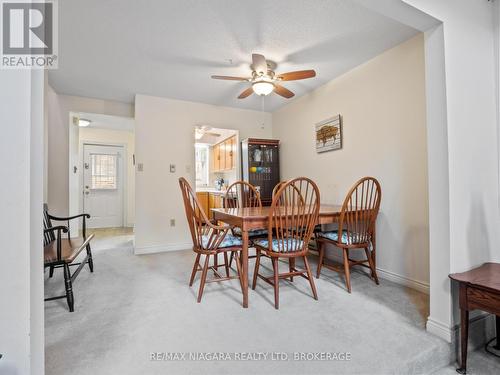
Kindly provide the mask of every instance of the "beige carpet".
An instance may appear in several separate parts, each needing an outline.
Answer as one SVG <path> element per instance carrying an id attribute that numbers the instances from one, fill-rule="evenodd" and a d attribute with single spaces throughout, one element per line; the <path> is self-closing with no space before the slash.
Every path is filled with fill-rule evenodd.
<path id="1" fill-rule="evenodd" d="M 241 308 L 241 292 L 237 281 L 208 284 L 201 304 L 196 303 L 198 279 L 192 289 L 187 284 L 194 256 L 191 250 L 140 256 L 133 255 L 130 237 L 121 248 L 95 250 L 94 256 L 95 271 L 92 275 L 85 267 L 74 284 L 75 312 L 69 313 L 64 299 L 46 303 L 46 375 L 113 374 L 407 374 L 430 373 L 447 365 L 450 357 L 448 344 L 424 331 L 424 324 L 427 313 L 427 296 L 384 280 L 377 286 L 364 274 L 353 272 L 353 294 L 345 292 L 342 277 L 326 269 L 316 282 L 320 301 L 312 299 L 307 281 L 298 277 L 293 284 L 284 280 L 280 285 L 280 311 L 273 309 L 273 288 L 261 281 L 249 296 L 250 308 Z M 341 353 L 348 352 L 351 360 L 294 360 L 295 353 Z M 57 269 L 53 279 L 46 278 L 46 296 L 63 291 L 62 271 Z M 235 353 L 262 353 L 260 360 L 234 360 Z M 151 361 L 153 352 L 178 353 L 176 358 L 161 358 L 170 360 Z M 207 360 L 209 353 L 231 354 L 233 360 Z M 198 360 L 189 359 L 189 353 L 203 353 Z M 272 353 L 286 353 L 278 357 L 271 358 Z"/>

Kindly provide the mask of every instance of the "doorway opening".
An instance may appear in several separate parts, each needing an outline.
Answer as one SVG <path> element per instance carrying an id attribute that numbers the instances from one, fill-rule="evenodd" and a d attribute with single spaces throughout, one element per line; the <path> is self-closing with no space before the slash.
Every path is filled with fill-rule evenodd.
<path id="1" fill-rule="evenodd" d="M 133 242 L 133 230 L 135 219 L 135 122 L 133 118 L 105 115 L 92 113 L 72 112 L 70 116 L 70 195 L 70 213 L 88 213 L 90 217 L 87 222 L 87 232 L 95 235 L 93 242 L 93 249 L 106 249 L 122 247 Z M 82 228 L 75 228 L 74 233 L 80 233 Z"/>
<path id="2" fill-rule="evenodd" d="M 195 174 L 196 192 L 199 200 L 208 216 L 211 216 L 210 209 L 222 207 L 222 198 L 228 186 L 241 178 L 240 160 L 239 133 L 237 130 L 217 128 L 205 125 L 195 127 L 195 137 L 194 141 L 195 157 Z"/>

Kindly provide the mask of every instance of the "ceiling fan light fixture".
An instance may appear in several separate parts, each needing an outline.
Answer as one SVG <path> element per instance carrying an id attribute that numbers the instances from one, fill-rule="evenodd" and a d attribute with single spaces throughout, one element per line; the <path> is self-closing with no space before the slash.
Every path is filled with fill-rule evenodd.
<path id="1" fill-rule="evenodd" d="M 275 87 L 273 83 L 268 81 L 258 81 L 253 83 L 252 88 L 255 94 L 263 96 L 269 95 L 273 91 Z"/>
<path id="2" fill-rule="evenodd" d="M 252 63 L 250 67 L 252 71 L 250 78 L 231 76 L 212 75 L 212 79 L 239 81 L 245 81 L 251 83 L 251 86 L 247 86 L 246 89 L 239 94 L 238 99 L 244 99 L 250 96 L 254 93 L 260 96 L 267 96 L 273 92 L 282 97 L 288 99 L 294 97 L 294 93 L 281 85 L 281 81 L 295 81 L 312 78 L 316 76 L 316 71 L 311 69 L 307 70 L 293 71 L 277 74 L 273 71 L 276 67 L 276 63 L 269 61 L 262 54 L 252 53 Z"/>
<path id="3" fill-rule="evenodd" d="M 78 126 L 81 127 L 88 127 L 90 125 L 91 121 L 87 119 L 81 119 L 81 117 L 78 121 Z"/>
<path id="4" fill-rule="evenodd" d="M 195 139 L 198 140 L 199 140 L 204 136 L 204 132 L 202 130 L 198 129 L 196 129 L 195 132 Z"/>

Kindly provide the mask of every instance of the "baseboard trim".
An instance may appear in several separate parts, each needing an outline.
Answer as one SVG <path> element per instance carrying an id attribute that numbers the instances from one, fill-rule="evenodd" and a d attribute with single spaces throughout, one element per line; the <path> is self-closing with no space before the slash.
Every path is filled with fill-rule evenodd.
<path id="1" fill-rule="evenodd" d="M 421 292 L 429 295 L 429 284 L 403 276 L 377 267 L 377 272 L 379 277 L 410 288 Z M 192 243 L 182 243 L 178 244 L 171 244 L 157 245 L 142 247 L 136 247 L 134 253 L 137 255 L 150 254 L 164 252 L 176 251 L 183 250 L 187 250 L 192 248 Z M 368 272 L 370 271 L 362 269 L 363 271 Z"/>
<path id="2" fill-rule="evenodd" d="M 429 284 L 394 273 L 377 267 L 377 271 L 378 275 L 382 278 L 396 283 L 416 290 L 429 295 L 430 289 Z"/>
<path id="3" fill-rule="evenodd" d="M 474 349 L 484 344 L 485 340 L 494 334 L 494 322 L 493 315 L 485 312 L 476 310 L 470 313 L 469 322 L 469 348 Z M 427 320 L 426 327 L 427 331 L 443 339 L 449 343 L 457 343 L 459 336 L 459 325 L 457 324 L 451 327 L 429 316 Z M 483 329 L 477 329 L 477 327 L 483 327 Z M 486 336 L 482 337 L 485 332 Z"/>
<path id="4" fill-rule="evenodd" d="M 379 277 L 386 280 L 391 281 L 395 283 L 421 292 L 429 295 L 430 291 L 430 287 L 428 283 L 409 278 L 390 271 L 385 270 L 377 267 L 377 273 Z M 342 263 L 343 259 L 333 253 L 329 258 L 337 262 Z M 363 272 L 368 273 L 371 271 L 363 267 L 358 267 L 357 269 Z"/>
<path id="5" fill-rule="evenodd" d="M 188 250 L 192 249 L 192 243 L 188 243 L 168 244 L 159 245 L 155 245 L 142 247 L 135 247 L 134 252 L 135 255 L 141 255 L 158 253 L 165 252 L 169 252 L 183 250 Z"/>
<path id="6" fill-rule="evenodd" d="M 453 334 L 453 328 L 451 328 L 447 325 L 439 321 L 434 319 L 429 316 L 427 320 L 426 327 L 427 332 L 428 332 L 437 336 L 441 338 L 447 342 L 450 343 L 452 342 Z"/>

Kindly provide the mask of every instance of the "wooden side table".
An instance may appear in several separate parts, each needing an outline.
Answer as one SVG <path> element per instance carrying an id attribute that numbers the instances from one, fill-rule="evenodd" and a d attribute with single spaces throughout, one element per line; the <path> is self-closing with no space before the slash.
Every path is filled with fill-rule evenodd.
<path id="1" fill-rule="evenodd" d="M 469 315 L 469 311 L 477 309 L 485 311 L 496 315 L 496 322 L 497 342 L 494 349 L 500 349 L 500 309 L 500 263 L 486 263 L 481 266 L 472 270 L 462 273 L 450 274 L 449 277 L 459 283 L 459 305 L 461 312 L 460 334 L 461 344 L 461 351 L 460 366 L 457 370 L 457 373 L 466 374 Z"/>

